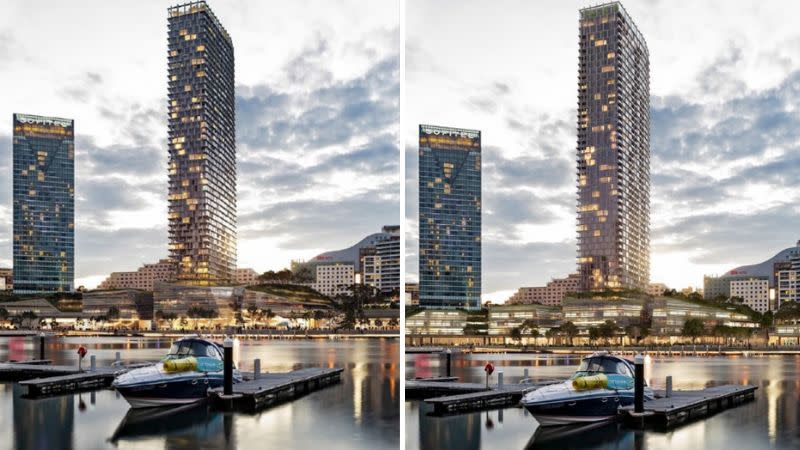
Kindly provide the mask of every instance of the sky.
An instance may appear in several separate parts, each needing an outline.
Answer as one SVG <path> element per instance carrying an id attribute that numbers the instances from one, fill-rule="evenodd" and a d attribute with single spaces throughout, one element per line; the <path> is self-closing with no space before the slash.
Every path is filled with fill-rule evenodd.
<path id="1" fill-rule="evenodd" d="M 789 17 L 800 16 L 800 1 L 743 1 L 629 0 L 622 3 L 647 40 L 650 56 L 651 106 L 651 282 L 663 282 L 672 288 L 702 287 L 703 274 L 720 274 L 736 266 L 761 262 L 800 240 L 800 114 L 800 30 Z M 575 153 L 577 97 L 578 10 L 598 2 L 562 0 L 436 1 L 406 0 L 404 148 L 405 182 L 406 280 L 418 279 L 417 172 L 417 125 L 421 123 L 481 129 L 483 145 L 483 299 L 502 303 L 520 286 L 537 286 L 576 271 L 576 182 Z"/>
<path id="2" fill-rule="evenodd" d="M 235 56 L 238 187 L 238 266 L 264 271 L 286 268 L 292 259 L 308 259 L 324 251 L 347 247 L 386 225 L 400 222 L 399 67 L 399 0 L 358 0 L 244 1 L 210 0 L 209 4 L 234 41 Z M 13 112 L 73 118 L 76 124 L 76 286 L 93 287 L 112 271 L 128 271 L 167 256 L 167 8 L 177 2 L 154 0 L 130 2 L 88 1 L 68 2 L 51 0 L 32 4 L 24 1 L 6 1 L 0 19 L 0 119 L 0 178 L 0 267 L 12 266 L 11 138 Z"/>

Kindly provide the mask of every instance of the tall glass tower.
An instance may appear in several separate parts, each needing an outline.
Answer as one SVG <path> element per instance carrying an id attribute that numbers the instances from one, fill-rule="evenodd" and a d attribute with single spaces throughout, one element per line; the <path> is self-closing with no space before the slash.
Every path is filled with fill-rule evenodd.
<path id="1" fill-rule="evenodd" d="M 649 193 L 650 139 L 649 57 L 645 40 L 621 4 L 614 2 L 580 10 L 577 167 L 578 197 L 577 225 L 578 241 L 578 264 L 581 290 L 630 289 L 645 290 L 649 282 L 650 242 L 649 238 L 650 206 Z"/>
<path id="2" fill-rule="evenodd" d="M 206 3 L 199 1 L 169 8 L 168 55 L 169 147 L 169 246 L 171 259 L 177 264 L 176 275 L 178 279 L 201 284 L 227 282 L 231 280 L 236 266 L 236 171 L 234 89 L 234 51 L 231 38 Z"/>
<path id="3" fill-rule="evenodd" d="M 432 308 L 454 308 L 477 309 L 481 306 L 481 131 L 426 125 L 419 125 L 419 301 L 421 306 Z"/>
<path id="4" fill-rule="evenodd" d="M 70 292 L 74 289 L 74 120 L 14 113 L 13 118 L 13 275 L 14 293 L 22 294 Z"/>

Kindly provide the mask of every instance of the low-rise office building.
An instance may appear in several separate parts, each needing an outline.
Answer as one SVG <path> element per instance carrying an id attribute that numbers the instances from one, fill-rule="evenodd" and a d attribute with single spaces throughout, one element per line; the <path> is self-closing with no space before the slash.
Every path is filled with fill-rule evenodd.
<path id="1" fill-rule="evenodd" d="M 657 297 L 658 296 L 662 296 L 667 289 L 666 284 L 662 283 L 649 283 L 647 289 L 647 294 L 651 296 Z"/>
<path id="2" fill-rule="evenodd" d="M 250 285 L 257 284 L 259 275 L 256 271 L 251 268 L 236 268 L 233 275 L 234 279 L 233 281 L 235 284 Z"/>
<path id="3" fill-rule="evenodd" d="M 646 303 L 644 299 L 634 298 L 574 298 L 568 297 L 562 302 L 563 322 L 571 322 L 583 331 L 591 327 L 596 327 L 610 320 L 620 327 L 624 327 L 628 325 L 637 325 L 641 323 L 646 310 Z"/>
<path id="4" fill-rule="evenodd" d="M 154 309 L 156 316 L 160 313 L 173 315 L 180 317 L 188 317 L 189 309 L 198 308 L 212 312 L 214 317 L 210 319 L 204 319 L 204 323 L 216 325 L 229 325 L 234 323 L 236 308 L 243 304 L 244 286 L 207 286 L 177 283 L 171 283 L 157 282 L 154 287 Z"/>
<path id="5" fill-rule="evenodd" d="M 549 329 L 555 328 L 561 324 L 562 318 L 561 308 L 557 307 L 538 304 L 516 304 L 512 305 L 503 305 L 491 306 L 488 311 L 488 335 L 510 335 L 512 329 L 522 326 L 525 321 L 532 321 L 535 329 L 542 335 Z M 526 330 L 525 334 L 530 334 L 531 330 Z"/>
<path id="6" fill-rule="evenodd" d="M 406 318 L 405 323 L 405 333 L 408 335 L 463 335 L 467 320 L 467 312 L 462 310 L 441 310 L 427 309 Z"/>
<path id="7" fill-rule="evenodd" d="M 759 326 L 746 315 L 726 308 L 708 306 L 672 297 L 661 297 L 653 300 L 651 333 L 658 336 L 677 337 L 682 335 L 685 322 L 690 319 L 698 319 L 702 321 L 707 331 L 711 332 L 715 326 L 754 328 Z"/>
<path id="8" fill-rule="evenodd" d="M 82 309 L 84 316 L 91 317 L 97 317 L 108 316 L 110 308 L 116 308 L 119 313 L 118 320 L 124 322 L 134 322 L 142 320 L 153 320 L 153 297 L 152 293 L 140 290 L 128 289 L 122 289 L 120 290 L 97 290 L 83 293 L 82 298 Z"/>

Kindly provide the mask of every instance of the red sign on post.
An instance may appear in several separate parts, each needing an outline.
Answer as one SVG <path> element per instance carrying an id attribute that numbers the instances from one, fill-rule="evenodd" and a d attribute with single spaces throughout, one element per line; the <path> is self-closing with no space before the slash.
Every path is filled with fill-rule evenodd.
<path id="1" fill-rule="evenodd" d="M 77 351 L 78 354 L 81 359 L 84 358 L 87 353 L 87 351 L 85 347 L 81 345 Z"/>
<path id="2" fill-rule="evenodd" d="M 493 367 L 492 363 L 487 363 L 484 369 L 488 376 L 492 374 L 494 370 L 494 365 Z"/>

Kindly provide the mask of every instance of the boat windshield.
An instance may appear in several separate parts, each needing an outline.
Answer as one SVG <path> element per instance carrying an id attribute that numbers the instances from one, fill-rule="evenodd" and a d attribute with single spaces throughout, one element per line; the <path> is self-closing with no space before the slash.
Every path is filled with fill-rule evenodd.
<path id="1" fill-rule="evenodd" d="M 633 377 L 631 370 L 627 363 L 617 359 L 604 357 L 596 357 L 592 358 L 587 358 L 582 361 L 574 376 L 580 376 L 590 374 L 602 373 L 607 374 L 618 374 Z"/>
<path id="2" fill-rule="evenodd" d="M 167 356 L 168 359 L 177 358 L 181 358 L 193 356 L 196 357 L 212 357 L 218 359 L 222 359 L 221 355 L 215 345 L 199 341 L 181 341 L 173 343 Z"/>

